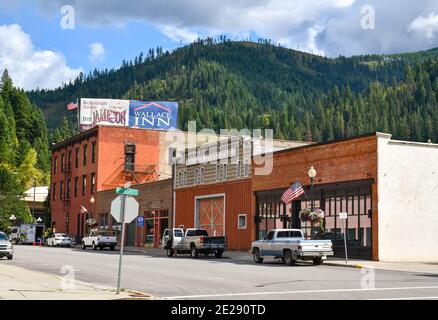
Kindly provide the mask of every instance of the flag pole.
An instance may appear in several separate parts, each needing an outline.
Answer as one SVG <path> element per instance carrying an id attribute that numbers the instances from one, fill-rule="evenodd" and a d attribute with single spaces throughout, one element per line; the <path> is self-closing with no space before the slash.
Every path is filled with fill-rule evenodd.
<path id="1" fill-rule="evenodd" d="M 77 105 L 77 130 L 78 132 L 76 133 L 80 133 L 80 103 L 78 97 L 77 99 L 77 103 L 76 101 Z"/>
<path id="2" fill-rule="evenodd" d="M 303 187 L 304 194 L 308 202 L 309 200 L 310 202 L 310 200 L 307 195 Z M 297 177 L 298 184 L 299 182 L 301 186 L 302 186 L 302 185 Z"/>

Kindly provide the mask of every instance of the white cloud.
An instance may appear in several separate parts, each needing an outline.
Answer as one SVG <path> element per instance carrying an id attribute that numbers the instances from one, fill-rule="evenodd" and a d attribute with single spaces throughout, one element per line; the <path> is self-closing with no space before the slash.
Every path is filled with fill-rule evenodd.
<path id="1" fill-rule="evenodd" d="M 0 72 L 7 68 L 12 79 L 16 86 L 28 90 L 38 88 L 54 88 L 65 82 L 76 77 L 83 69 L 73 69 L 67 66 L 64 58 L 61 53 L 47 50 L 40 50 L 35 48 L 29 35 L 25 33 L 19 25 L 15 24 L 11 25 L 0 25 Z"/>
<path id="2" fill-rule="evenodd" d="M 102 43 L 96 42 L 89 45 L 90 51 L 89 59 L 93 62 L 100 62 L 104 60 L 105 59 L 106 51 Z"/>
<path id="3" fill-rule="evenodd" d="M 438 32 L 438 16 L 435 12 L 431 12 L 428 16 L 424 17 L 425 16 L 420 16 L 415 19 L 408 27 L 408 31 L 418 32 L 422 33 L 425 37 L 429 39 L 433 39 L 435 37 L 435 33 Z"/>
<path id="4" fill-rule="evenodd" d="M 176 42 L 190 43 L 198 39 L 201 36 L 197 33 L 189 30 L 168 25 L 169 26 L 160 26 L 159 28 L 162 33 L 169 38 Z"/>
<path id="5" fill-rule="evenodd" d="M 126 24 L 131 21 L 145 21 L 155 26 L 171 40 L 188 42 L 200 35 L 213 36 L 223 34 L 234 36 L 250 33 L 273 40 L 290 47 L 325 54 L 329 56 L 375 53 L 388 53 L 426 49 L 438 44 L 436 14 L 430 14 L 438 10 L 438 0 L 288 0 L 165 0 L 132 0 L 128 1 L 110 0 L 89 0 L 85 1 L 71 0 L 76 10 L 78 23 L 90 26 L 102 26 Z M 361 28 L 361 8 L 367 4 L 375 9 L 375 29 L 365 30 Z M 45 12 L 53 12 L 54 8 L 58 8 L 66 1 L 62 0 L 38 0 L 39 6 Z"/>

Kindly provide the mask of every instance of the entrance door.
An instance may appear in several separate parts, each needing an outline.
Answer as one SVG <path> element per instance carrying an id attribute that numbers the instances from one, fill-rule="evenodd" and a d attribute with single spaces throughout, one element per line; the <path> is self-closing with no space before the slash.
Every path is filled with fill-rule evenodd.
<path id="1" fill-rule="evenodd" d="M 134 246 L 135 244 L 136 226 L 136 220 L 134 220 L 134 221 L 126 225 L 126 245 L 130 246 Z"/>
<path id="2" fill-rule="evenodd" d="M 212 197 L 203 197 L 197 199 L 196 212 L 196 223 L 197 227 L 207 230 L 208 234 L 212 236 L 225 236 L 225 203 L 224 196 L 214 196 Z"/>

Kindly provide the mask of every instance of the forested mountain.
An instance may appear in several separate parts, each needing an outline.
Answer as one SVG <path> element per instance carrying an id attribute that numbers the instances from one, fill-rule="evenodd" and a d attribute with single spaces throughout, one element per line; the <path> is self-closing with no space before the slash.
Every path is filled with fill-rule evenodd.
<path id="1" fill-rule="evenodd" d="M 15 89 L 6 69 L 0 79 L 0 229 L 13 213 L 19 219 L 29 219 L 29 211 L 25 202 L 20 201 L 26 189 L 31 187 L 35 181 L 36 185 L 48 183 L 48 176 L 50 169 L 50 157 L 46 124 L 42 111 L 29 101 L 24 90 Z"/>
<path id="2" fill-rule="evenodd" d="M 432 50 L 409 54 L 391 55 L 373 55 L 331 59 L 283 48 L 261 39 L 259 43 L 245 42 L 233 42 L 221 37 L 217 40 L 210 39 L 202 40 L 169 53 L 157 48 L 128 62 L 124 61 L 122 67 L 116 70 L 95 71 L 86 76 L 82 75 L 72 82 L 56 90 L 37 90 L 29 93 L 30 99 L 43 109 L 50 129 L 55 129 L 52 139 L 57 142 L 74 131 L 75 112 L 67 113 L 65 105 L 79 97 L 92 97 L 152 100 L 174 100 L 180 103 L 180 128 L 186 129 L 188 120 L 196 120 L 199 128 L 274 128 L 276 138 L 301 139 L 321 141 L 378 130 L 393 133 L 396 138 L 424 141 L 428 138 L 438 142 L 438 132 L 436 94 L 438 89 L 436 64 L 437 50 Z"/>

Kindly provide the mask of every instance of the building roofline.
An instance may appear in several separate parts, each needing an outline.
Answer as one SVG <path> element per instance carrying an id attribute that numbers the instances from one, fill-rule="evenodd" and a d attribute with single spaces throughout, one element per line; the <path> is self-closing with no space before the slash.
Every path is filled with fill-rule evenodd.
<path id="1" fill-rule="evenodd" d="M 77 134 L 57 144 L 53 145 L 51 149 L 52 151 L 53 152 L 58 151 L 66 147 L 79 142 L 93 136 L 97 135 L 97 132 L 99 127 L 97 126 L 92 128 L 88 130 Z"/>
<path id="2" fill-rule="evenodd" d="M 292 151 L 305 149 L 310 148 L 315 148 L 321 146 L 327 145 L 344 142 L 361 139 L 364 138 L 369 137 L 376 136 L 380 133 L 376 132 L 371 132 L 364 134 L 358 135 L 351 137 L 339 139 L 332 140 L 324 142 L 310 143 L 311 144 L 301 146 L 288 148 L 276 151 L 273 152 L 274 155 L 290 152 Z"/>

